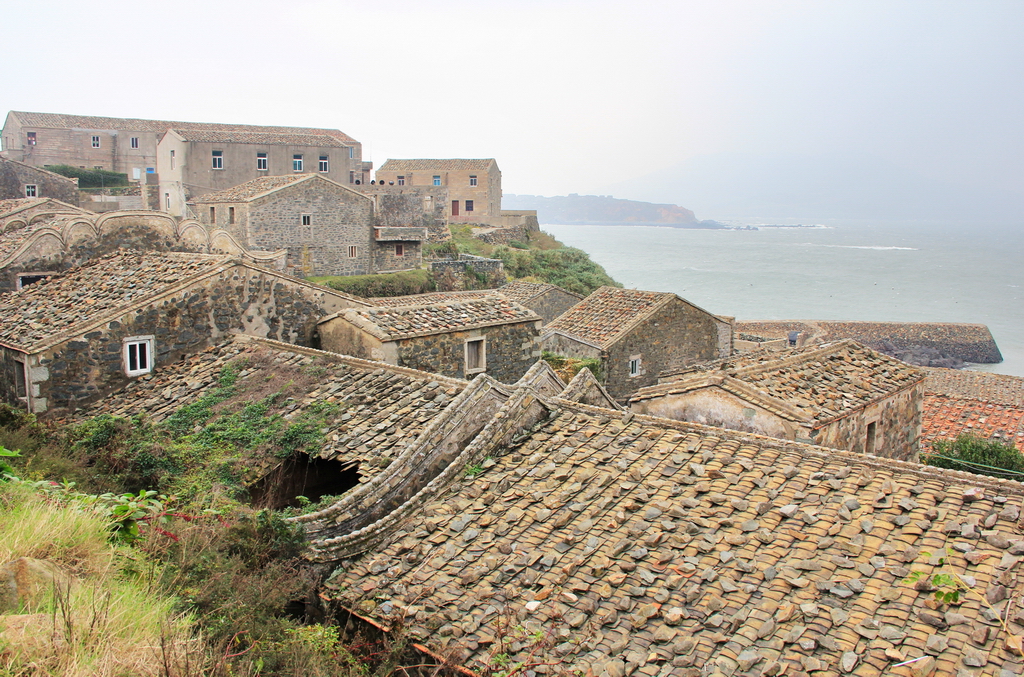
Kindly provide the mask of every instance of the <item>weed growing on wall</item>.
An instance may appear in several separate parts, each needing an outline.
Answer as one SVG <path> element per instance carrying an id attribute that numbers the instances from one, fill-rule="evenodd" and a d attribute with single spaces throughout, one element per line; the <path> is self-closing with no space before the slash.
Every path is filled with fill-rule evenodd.
<path id="1" fill-rule="evenodd" d="M 604 377 L 602 363 L 599 358 L 571 358 L 547 351 L 543 351 L 542 359 L 550 365 L 563 381 L 568 382 L 583 368 L 589 369 L 591 373 L 599 382 L 603 382 Z"/>

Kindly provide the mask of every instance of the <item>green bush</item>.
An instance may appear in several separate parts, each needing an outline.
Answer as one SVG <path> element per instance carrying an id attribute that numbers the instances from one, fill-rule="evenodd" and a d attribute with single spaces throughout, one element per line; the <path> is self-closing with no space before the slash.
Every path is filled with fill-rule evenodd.
<path id="1" fill-rule="evenodd" d="M 592 261 L 584 251 L 569 247 L 542 250 L 536 249 L 525 250 L 502 246 L 495 249 L 492 255 L 504 262 L 505 271 L 511 278 L 518 279 L 530 277 L 550 283 L 579 294 L 588 295 L 597 288 L 603 286 L 623 286 L 611 278 L 601 266 Z"/>
<path id="2" fill-rule="evenodd" d="M 395 273 L 349 276 L 329 276 L 308 278 L 310 282 L 325 285 L 342 292 L 368 298 L 398 296 L 431 292 L 437 290 L 428 270 L 418 269 Z"/>
<path id="3" fill-rule="evenodd" d="M 965 471 L 983 475 L 1015 479 L 1019 480 L 1024 474 L 1024 456 L 1011 444 L 993 440 L 989 440 L 970 434 L 961 434 L 954 440 L 938 440 L 933 442 L 931 452 L 922 455 L 922 462 L 931 466 Z"/>
<path id="4" fill-rule="evenodd" d="M 99 169 L 88 169 L 67 165 L 44 165 L 45 169 L 69 178 L 79 178 L 79 188 L 97 188 L 129 185 L 127 174 Z"/>

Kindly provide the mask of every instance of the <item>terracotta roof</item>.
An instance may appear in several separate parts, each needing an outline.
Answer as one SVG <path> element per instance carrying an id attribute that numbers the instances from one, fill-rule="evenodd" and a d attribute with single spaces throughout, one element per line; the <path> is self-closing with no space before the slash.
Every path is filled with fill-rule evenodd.
<path id="1" fill-rule="evenodd" d="M 408 441 L 416 438 L 428 423 L 467 385 L 464 381 L 263 339 L 235 336 L 206 351 L 157 370 L 154 374 L 131 382 L 126 388 L 79 412 L 80 419 L 102 414 L 129 417 L 141 413 L 154 422 L 163 422 L 182 407 L 194 403 L 219 385 L 220 372 L 229 364 L 243 365 L 234 386 L 238 393 L 264 392 L 264 396 L 283 388 L 291 388 L 288 417 L 294 418 L 311 406 L 334 402 L 341 406 L 327 425 L 328 432 L 319 457 L 359 466 L 360 481 L 367 481 L 386 467 Z M 282 461 L 271 454 L 251 457 L 251 479 L 258 479 Z"/>
<path id="2" fill-rule="evenodd" d="M 410 295 L 387 297 L 375 297 L 366 299 L 377 306 L 388 307 L 456 302 L 469 299 L 477 299 L 495 295 L 495 290 L 491 289 L 477 290 L 442 292 L 434 292 Z"/>
<path id="3" fill-rule="evenodd" d="M 1024 485 L 745 434 L 586 407 L 558 400 L 555 415 L 491 458 L 476 477 L 459 472 L 446 489 L 416 511 L 386 542 L 360 557 L 343 561 L 325 587 L 328 597 L 386 626 L 398 618 L 414 639 L 472 669 L 484 669 L 502 652 L 510 664 L 543 662 L 538 672 L 641 677 L 720 675 L 956 675 L 960 668 L 987 667 L 971 675 L 1018 674 L 1020 658 L 1004 650 L 1005 636 L 988 604 L 1004 609 L 1016 590 L 1016 568 L 1024 549 L 1018 528 Z M 980 593 L 962 595 L 958 605 L 938 605 L 929 586 L 905 582 L 911 571 L 938 572 L 941 557 Z M 1012 632 L 1020 632 L 1024 611 L 1009 603 Z M 535 652 L 535 635 L 551 645 Z"/>
<path id="4" fill-rule="evenodd" d="M 582 296 L 566 290 L 556 285 L 547 283 L 534 283 L 522 281 L 515 281 L 499 287 L 498 291 L 504 295 L 519 303 L 524 304 L 539 296 L 552 290 L 556 290 L 568 295 L 583 300 Z"/>
<path id="5" fill-rule="evenodd" d="M 176 129 L 172 130 L 186 141 L 216 143 L 237 143 L 261 145 L 290 145 L 332 147 L 348 147 L 345 143 L 334 137 L 324 134 L 306 134 L 287 132 L 253 131 L 231 129 L 233 130 L 216 131 L 200 129 Z"/>
<path id="6" fill-rule="evenodd" d="M 205 194 L 192 198 L 189 202 L 195 204 L 230 202 L 242 202 L 247 201 L 278 188 L 316 177 L 316 174 L 296 174 L 292 175 L 272 176 L 261 177 L 230 188 Z"/>
<path id="7" fill-rule="evenodd" d="M 934 368 L 926 368 L 927 378 L 924 385 L 926 393 L 948 396 L 952 398 L 963 398 L 994 402 L 1015 406 L 1024 406 L 1024 377 L 975 371 Z"/>
<path id="8" fill-rule="evenodd" d="M 492 295 L 481 298 L 418 305 L 348 309 L 339 313 L 345 319 L 380 339 L 387 341 L 439 334 L 497 325 L 536 321 L 541 319 L 534 312 L 499 295 Z M 330 321 L 330 317 L 320 322 Z"/>
<path id="9" fill-rule="evenodd" d="M 377 172 L 398 171 L 441 171 L 474 170 L 487 171 L 496 161 L 492 158 L 484 159 L 388 159 Z"/>
<path id="10" fill-rule="evenodd" d="M 925 393 L 922 423 L 922 439 L 929 444 L 935 440 L 954 439 L 962 433 L 968 433 L 987 439 L 992 439 L 1014 444 L 1020 451 L 1024 452 L 1024 405 L 1013 406 L 1005 404 Z"/>
<path id="11" fill-rule="evenodd" d="M 729 390 L 729 381 L 733 381 L 783 406 L 779 409 L 794 408 L 821 425 L 849 412 L 921 382 L 926 376 L 920 369 L 873 350 L 852 340 L 845 340 L 830 344 L 808 346 L 790 351 L 757 351 L 694 366 L 662 377 L 673 380 L 639 390 L 630 401 L 636 401 L 674 393 L 680 393 L 713 385 Z"/>
<path id="12" fill-rule="evenodd" d="M 87 263 L 60 275 L 0 296 L 0 343 L 32 352 L 63 339 L 63 333 L 73 333 L 113 313 L 123 312 L 147 299 L 184 283 L 198 275 L 214 272 L 234 260 L 229 256 L 210 255 L 194 253 L 142 253 L 123 250 L 116 253 Z"/>
<path id="13" fill-rule="evenodd" d="M 629 331 L 634 325 L 650 316 L 663 305 L 678 297 L 671 293 L 654 292 L 631 289 L 622 289 L 606 286 L 598 289 L 554 320 L 545 327 L 545 332 L 557 331 L 604 348 Z"/>
<path id="14" fill-rule="evenodd" d="M 25 126 L 57 129 L 74 128 L 96 130 L 111 129 L 129 131 L 144 131 L 160 133 L 172 128 L 179 130 L 242 131 L 293 134 L 321 134 L 328 135 L 348 144 L 357 143 L 351 137 L 336 129 L 250 125 L 215 123 L 204 123 L 123 118 L 11 111 Z"/>

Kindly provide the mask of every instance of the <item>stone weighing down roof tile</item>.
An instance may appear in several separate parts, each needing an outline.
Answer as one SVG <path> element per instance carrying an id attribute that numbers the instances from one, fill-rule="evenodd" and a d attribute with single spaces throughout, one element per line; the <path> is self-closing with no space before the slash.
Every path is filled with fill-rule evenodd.
<path id="1" fill-rule="evenodd" d="M 668 382 L 642 389 L 633 396 L 634 401 L 697 389 L 713 384 L 728 389 L 729 381 L 733 380 L 788 407 L 793 407 L 820 424 L 824 424 L 849 412 L 919 383 L 926 377 L 922 371 L 897 359 L 877 352 L 852 340 L 845 340 L 830 344 L 809 346 L 787 352 L 773 351 L 757 351 L 694 366 L 662 376 Z"/>
<path id="2" fill-rule="evenodd" d="M 13 211 L 22 209 L 46 202 L 50 198 L 17 198 L 11 199 L 0 200 L 0 216 L 3 216 Z"/>
<path id="3" fill-rule="evenodd" d="M 1024 406 L 1016 406 L 972 399 L 951 397 L 926 393 L 924 399 L 924 408 L 922 420 L 922 438 L 927 444 L 937 440 L 951 440 L 963 433 L 1013 444 L 1024 453 Z"/>
<path id="4" fill-rule="evenodd" d="M 271 176 L 261 177 L 230 188 L 205 194 L 191 199 L 190 203 L 198 204 L 228 202 L 244 202 L 276 189 L 316 177 L 314 174 L 297 174 L 295 175 Z"/>
<path id="5" fill-rule="evenodd" d="M 319 457 L 359 466 L 360 480 L 366 482 L 386 467 L 408 441 L 415 439 L 430 421 L 468 384 L 464 381 L 259 338 L 235 336 L 197 355 L 157 370 L 154 374 L 133 381 L 127 387 L 78 413 L 80 420 L 101 414 L 129 417 L 142 413 L 155 422 L 163 422 L 183 406 L 194 403 L 219 385 L 220 374 L 227 365 L 243 365 L 233 387 L 242 394 L 260 391 L 262 397 L 279 388 L 291 388 L 293 400 L 286 417 L 298 416 L 309 406 L 325 402 L 341 405 L 330 427 Z M 252 458 L 251 480 L 259 479 L 281 461 L 272 455 L 266 458 Z"/>
<path id="6" fill-rule="evenodd" d="M 598 289 L 554 320 L 545 327 L 546 332 L 557 331 L 593 344 L 604 349 L 630 330 L 633 326 L 651 315 L 660 307 L 676 298 L 675 294 L 609 287 L 605 286 Z"/>
<path id="7" fill-rule="evenodd" d="M 14 292 L 0 296 L 0 343 L 31 352 L 60 341 L 65 334 L 101 321 L 111 314 L 121 313 L 144 300 L 186 283 L 199 275 L 214 273 L 234 260 L 229 256 L 188 253 L 142 253 L 122 250 Z"/>
<path id="8" fill-rule="evenodd" d="M 492 289 L 476 290 L 441 292 L 432 292 L 420 294 L 388 297 L 377 297 L 369 298 L 368 301 L 374 305 L 384 307 L 390 307 L 457 302 L 470 299 L 479 299 L 496 295 L 496 291 Z"/>
<path id="9" fill-rule="evenodd" d="M 937 395 L 943 395 L 953 398 L 973 399 L 1009 405 L 1017 407 L 1024 407 L 1024 377 L 975 371 L 937 368 L 926 368 L 927 378 L 924 384 L 925 392 Z"/>
<path id="10" fill-rule="evenodd" d="M 355 143 L 354 139 L 336 129 L 248 125 L 236 124 L 187 122 L 138 119 L 12 111 L 25 126 L 57 129 L 70 128 L 93 130 L 113 129 L 129 131 L 145 131 L 162 133 L 169 129 L 190 130 L 227 131 L 235 130 L 258 132 L 328 135 L 347 143 Z"/>
<path id="11" fill-rule="evenodd" d="M 496 161 L 492 158 L 485 159 L 388 159 L 378 171 L 442 171 L 475 170 L 487 171 Z"/>
<path id="12" fill-rule="evenodd" d="M 32 235 L 43 229 L 52 228 L 59 230 L 64 222 L 68 217 L 62 217 L 55 215 L 49 215 L 31 224 L 15 228 L 0 229 L 0 263 L 19 249 Z"/>
<path id="13" fill-rule="evenodd" d="M 452 332 L 497 325 L 537 321 L 542 320 L 534 312 L 499 295 L 490 295 L 483 298 L 420 305 L 348 309 L 340 313 L 345 319 L 380 339 L 388 341 Z M 330 321 L 330 316 L 320 322 Z"/>
<path id="14" fill-rule="evenodd" d="M 401 616 L 405 629 L 432 649 L 476 670 L 491 664 L 495 654 L 506 653 L 510 662 L 539 662 L 536 673 L 577 672 L 596 677 L 734 675 L 953 675 L 963 668 L 971 675 L 1019 674 L 1020 659 L 1004 649 L 1004 634 L 988 604 L 1003 610 L 1015 593 L 1024 546 L 1019 525 L 1024 485 L 739 433 L 559 402 L 559 412 L 475 477 L 461 477 L 374 551 L 343 563 L 326 585 L 327 596 L 384 625 Z M 975 587 L 955 605 L 938 605 L 928 584 L 905 582 L 910 571 L 938 572 L 940 556 Z M 1024 627 L 1024 611 L 1009 603 L 1010 629 L 1019 633 Z M 534 652 L 533 634 L 549 639 L 553 647 Z"/>
<path id="15" fill-rule="evenodd" d="M 529 302 L 533 299 L 551 290 L 556 290 L 568 295 L 582 300 L 583 297 L 553 284 L 547 283 L 534 283 L 522 281 L 514 281 L 499 288 L 498 291 L 502 294 L 507 296 L 518 303 L 525 304 Z"/>
<path id="16" fill-rule="evenodd" d="M 238 129 L 224 130 L 186 129 L 175 128 L 172 130 L 186 141 L 214 143 L 236 143 L 260 145 L 287 145 L 333 147 L 343 148 L 349 145 L 334 137 L 324 134 L 308 134 L 288 132 L 255 131 Z"/>

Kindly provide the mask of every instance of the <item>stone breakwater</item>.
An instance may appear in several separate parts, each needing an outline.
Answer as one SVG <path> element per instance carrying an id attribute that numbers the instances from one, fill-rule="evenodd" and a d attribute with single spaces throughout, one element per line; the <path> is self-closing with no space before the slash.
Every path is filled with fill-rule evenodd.
<path id="1" fill-rule="evenodd" d="M 789 331 L 800 331 L 800 344 L 825 342 L 847 338 L 853 339 L 880 351 L 919 364 L 927 361 L 926 366 L 957 366 L 951 362 L 1000 363 L 1003 358 L 987 326 L 980 324 L 954 323 L 922 323 L 795 320 L 773 320 L 769 321 L 736 321 L 735 332 L 770 338 L 786 338 Z"/>

